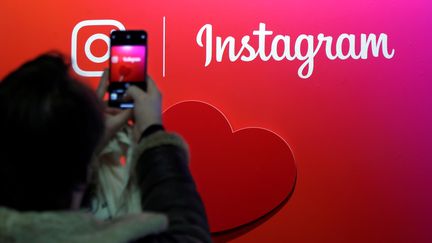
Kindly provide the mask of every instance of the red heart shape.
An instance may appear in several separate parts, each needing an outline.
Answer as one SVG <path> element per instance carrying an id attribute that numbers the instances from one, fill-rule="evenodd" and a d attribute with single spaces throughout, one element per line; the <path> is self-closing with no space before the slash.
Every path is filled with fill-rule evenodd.
<path id="1" fill-rule="evenodd" d="M 260 128 L 245 128 L 233 132 L 229 123 L 224 114 L 214 107 L 203 102 L 188 101 L 177 104 L 164 111 L 164 123 L 168 130 L 172 130 L 181 134 L 190 146 L 191 162 L 191 170 L 205 205 L 212 234 L 213 233 L 226 231 L 253 222 L 267 214 L 284 202 L 294 189 L 296 177 L 296 169 L 293 155 L 287 143 L 279 136 L 268 130 Z"/>

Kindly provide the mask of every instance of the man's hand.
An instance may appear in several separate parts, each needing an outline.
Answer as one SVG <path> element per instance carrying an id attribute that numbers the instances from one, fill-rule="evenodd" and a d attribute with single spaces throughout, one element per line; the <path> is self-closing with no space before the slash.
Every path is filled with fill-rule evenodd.
<path id="1" fill-rule="evenodd" d="M 116 108 L 109 107 L 105 104 L 104 110 L 105 120 L 105 132 L 101 142 L 99 146 L 98 152 L 100 152 L 109 142 L 117 133 L 123 126 L 127 124 L 128 119 L 132 116 L 132 110 L 123 110 Z M 108 88 L 108 69 L 105 69 L 102 76 L 98 87 L 96 91 L 98 97 L 104 104 L 103 99 L 105 94 Z"/>
<path id="2" fill-rule="evenodd" d="M 143 90 L 136 86 L 131 85 L 126 91 L 126 95 L 134 101 L 134 106 L 135 128 L 137 133 L 142 134 L 150 125 L 157 124 L 162 124 L 162 103 L 162 96 L 156 85 L 153 80 L 149 77 L 147 77 L 147 92 L 144 92 Z"/>

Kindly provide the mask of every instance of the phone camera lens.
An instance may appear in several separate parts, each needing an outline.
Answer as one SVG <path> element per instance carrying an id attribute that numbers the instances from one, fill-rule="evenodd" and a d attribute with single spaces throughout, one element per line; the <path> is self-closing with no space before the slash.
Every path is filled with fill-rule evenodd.
<path id="1" fill-rule="evenodd" d="M 126 38 L 129 39 L 132 37 L 129 35 L 127 35 Z"/>
<path id="2" fill-rule="evenodd" d="M 145 39 L 145 35 L 141 35 L 141 39 Z"/>

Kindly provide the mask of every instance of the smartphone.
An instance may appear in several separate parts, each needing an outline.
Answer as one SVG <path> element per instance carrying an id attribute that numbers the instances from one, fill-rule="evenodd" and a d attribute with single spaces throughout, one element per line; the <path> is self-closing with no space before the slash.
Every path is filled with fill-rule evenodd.
<path id="1" fill-rule="evenodd" d="M 132 109 L 134 106 L 133 101 L 124 99 L 125 93 L 127 89 L 130 85 L 135 85 L 146 91 L 147 87 L 146 79 L 147 73 L 147 55 L 148 51 L 147 44 L 147 35 L 146 31 L 140 30 L 128 30 L 126 31 L 112 31 L 110 37 L 110 60 L 109 83 L 108 90 L 109 94 L 108 103 L 110 107 L 114 107 L 122 109 Z"/>

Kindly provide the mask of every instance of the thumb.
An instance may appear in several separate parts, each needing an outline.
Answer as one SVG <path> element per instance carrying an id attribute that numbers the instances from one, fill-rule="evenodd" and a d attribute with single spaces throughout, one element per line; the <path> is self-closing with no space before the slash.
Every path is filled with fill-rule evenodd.
<path id="1" fill-rule="evenodd" d="M 159 92 L 159 91 L 153 79 L 149 76 L 147 76 L 147 94 L 148 92 L 151 96 L 152 95 L 156 93 Z"/>
<path id="2" fill-rule="evenodd" d="M 136 100 L 146 95 L 145 92 L 138 87 L 134 85 L 130 85 L 132 86 L 129 86 L 126 92 L 126 96 L 125 98 L 131 97 L 134 100 Z"/>

